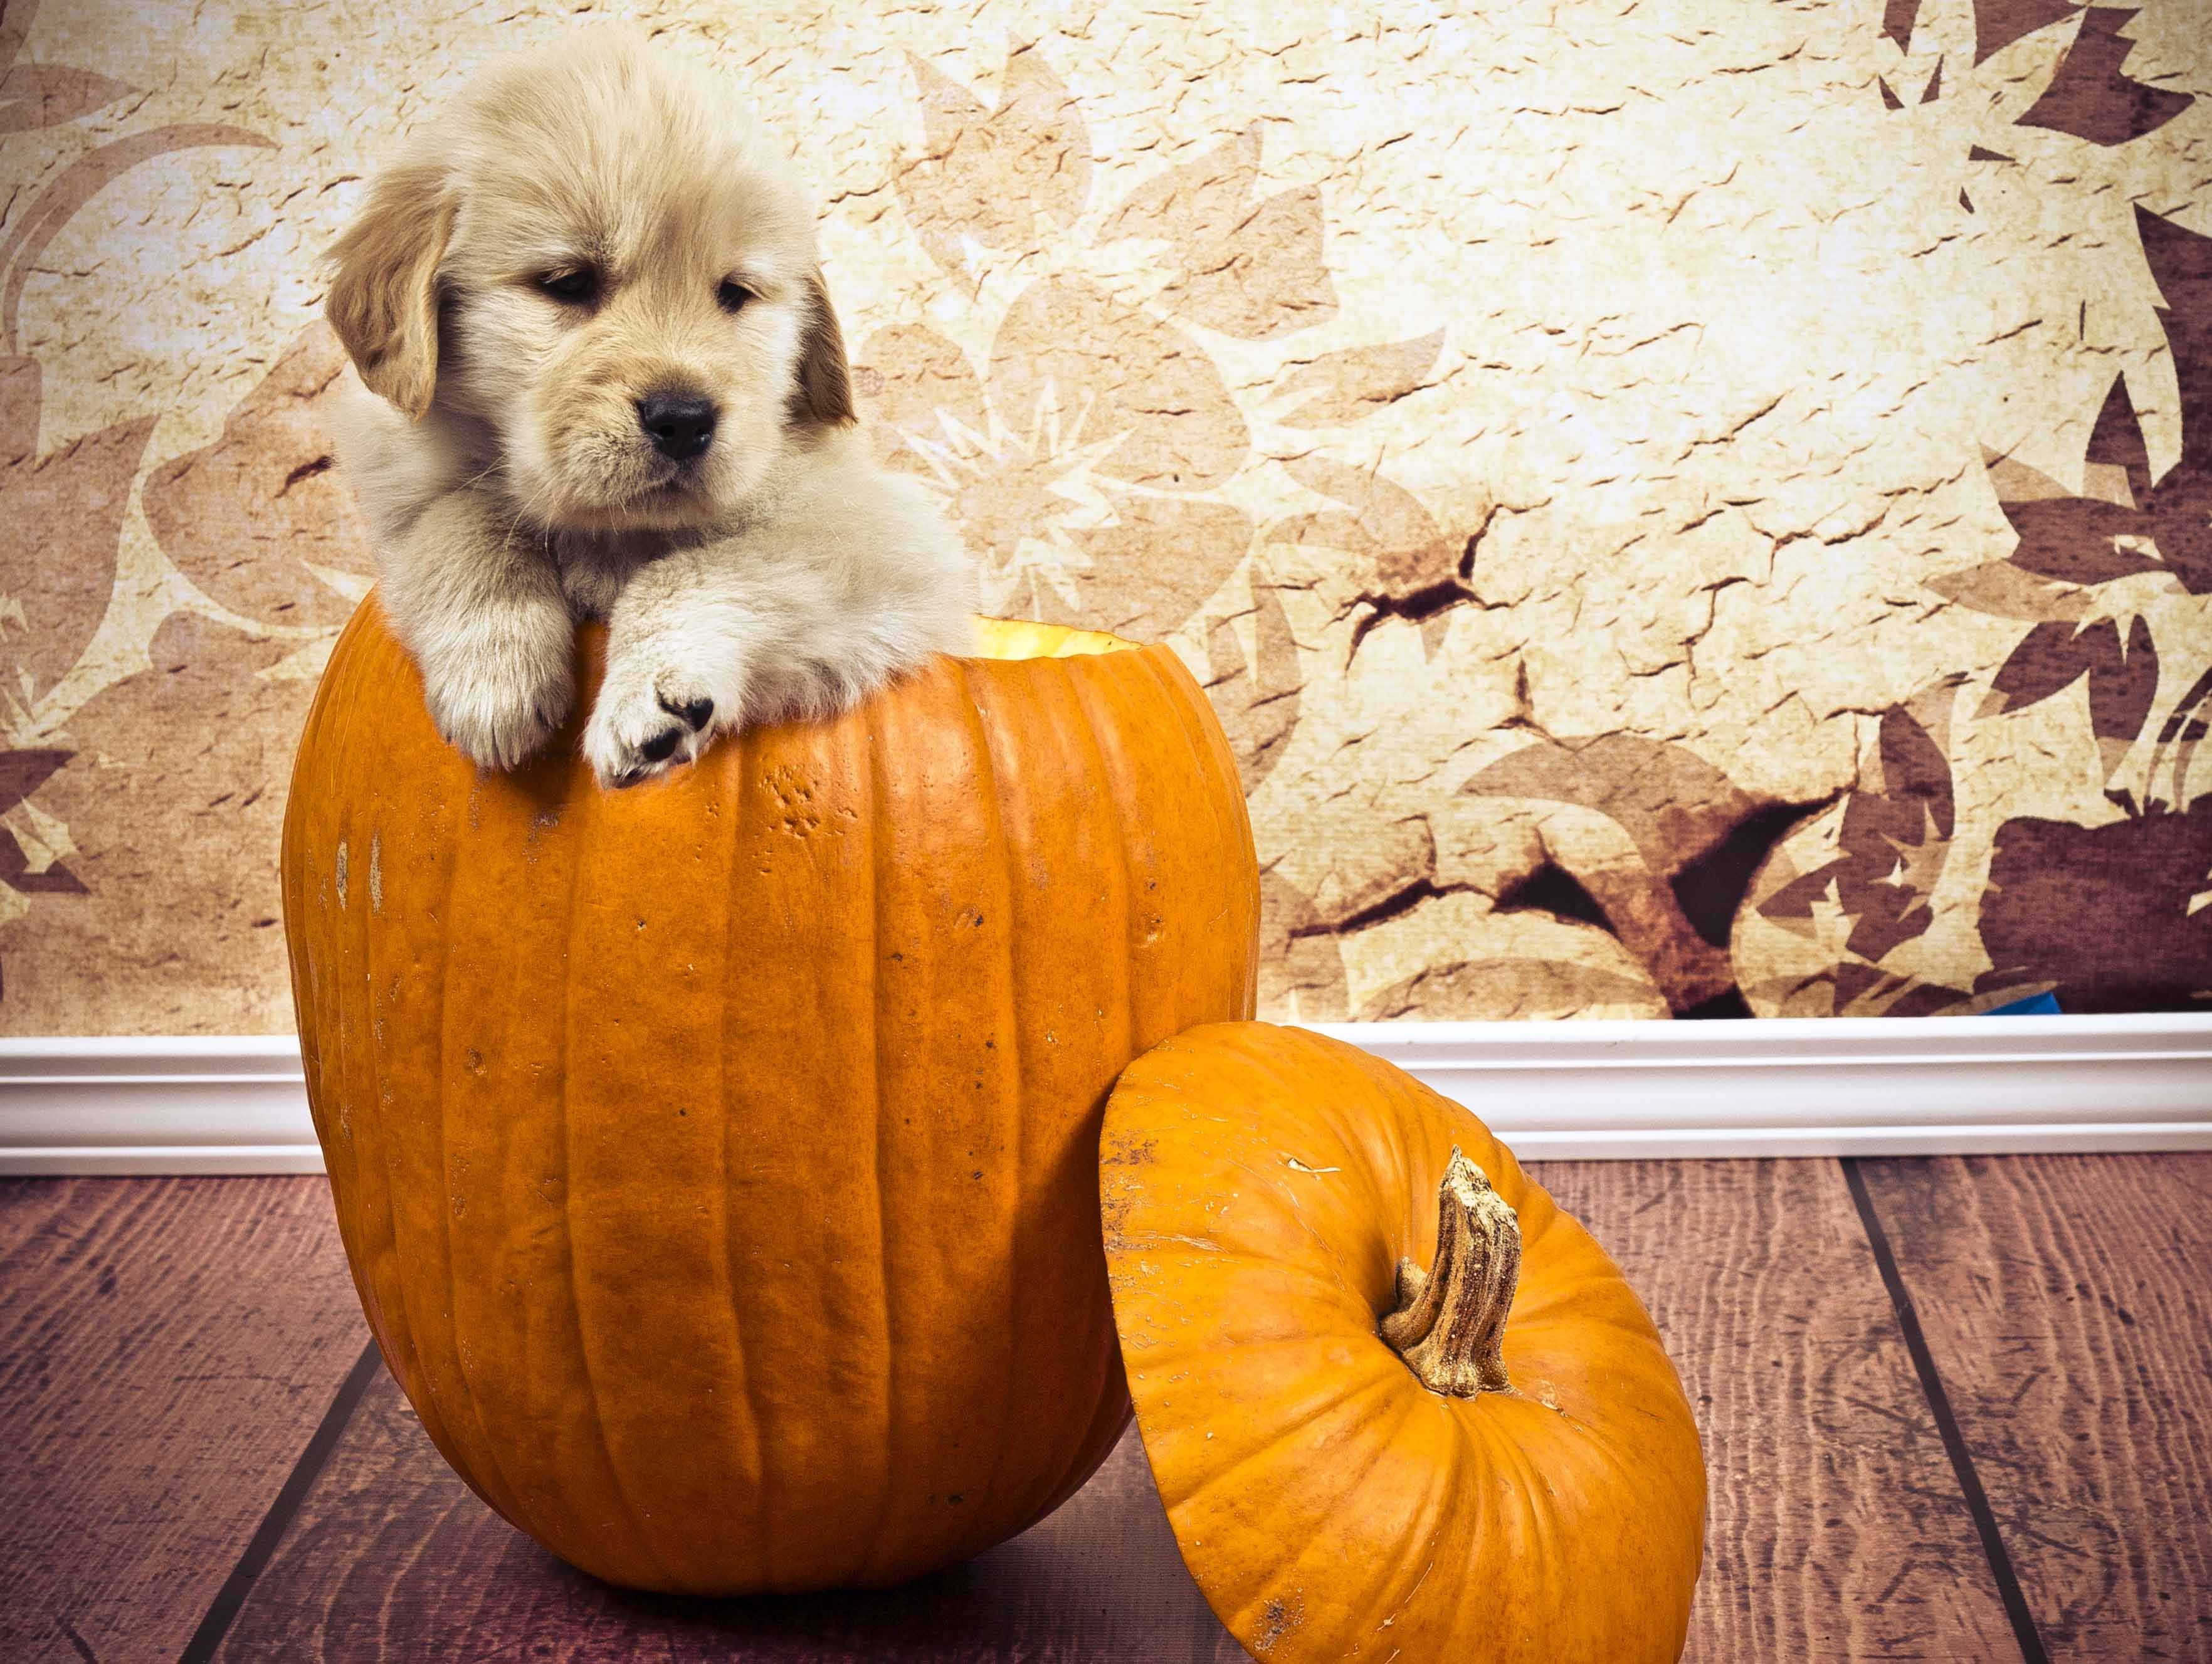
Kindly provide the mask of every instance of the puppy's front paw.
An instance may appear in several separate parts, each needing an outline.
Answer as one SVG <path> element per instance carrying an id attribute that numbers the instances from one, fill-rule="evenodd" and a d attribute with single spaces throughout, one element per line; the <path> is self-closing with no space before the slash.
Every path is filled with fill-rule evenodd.
<path id="1" fill-rule="evenodd" d="M 602 786 L 630 786 L 696 756 L 715 732 L 716 701 L 704 689 L 665 671 L 659 677 L 626 676 L 611 669 L 584 734 L 584 752 Z"/>
<path id="2" fill-rule="evenodd" d="M 499 769 L 515 768 L 539 750 L 566 719 L 574 703 L 572 628 L 565 615 L 556 614 L 521 625 L 487 629 L 449 647 L 434 664 L 425 664 L 425 691 L 431 715 L 441 735 L 480 766 Z"/>

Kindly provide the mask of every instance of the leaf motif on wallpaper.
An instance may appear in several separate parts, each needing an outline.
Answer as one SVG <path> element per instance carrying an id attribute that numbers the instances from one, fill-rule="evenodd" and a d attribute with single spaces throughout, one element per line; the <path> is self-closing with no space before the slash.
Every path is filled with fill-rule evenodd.
<path id="1" fill-rule="evenodd" d="M 2042 578 L 2006 561 L 1986 562 L 1962 571 L 1925 580 L 1925 586 L 1971 610 L 1990 616 L 2026 622 L 2081 620 L 2089 610 L 2089 592 L 2079 586 Z"/>
<path id="2" fill-rule="evenodd" d="M 1445 333 L 1441 327 L 1421 337 L 1336 350 L 1291 367 L 1279 380 L 1273 393 L 1278 399 L 1303 401 L 1277 417 L 1283 426 L 1307 428 L 1348 425 L 1423 387 L 1441 352 Z"/>
<path id="3" fill-rule="evenodd" d="M 0 265 L 8 271 L 4 288 L 0 290 L 0 351 L 11 355 L 16 351 L 21 295 L 40 253 L 75 214 L 106 184 L 142 162 L 191 148 L 238 146 L 274 149 L 274 142 L 255 132 L 222 124 L 182 124 L 155 129 L 103 144 L 71 162 L 21 214 L 0 245 Z"/>
<path id="4" fill-rule="evenodd" d="M 1275 586 L 1256 562 L 1251 574 L 1253 650 L 1247 651 L 1237 625 L 1244 615 L 1232 614 L 1212 622 L 1206 636 L 1205 689 L 1237 757 L 1243 786 L 1249 797 L 1279 762 L 1297 723 L 1304 677 L 1297 646 Z"/>
<path id="5" fill-rule="evenodd" d="M 1972 0 L 1974 40 L 1972 63 L 1977 68 L 2004 48 L 2033 33 L 2076 16 L 2081 11 L 2085 0 Z M 1923 9 L 1923 0 L 1886 0 L 1880 32 L 1902 53 L 1911 52 L 1913 35 Z"/>
<path id="6" fill-rule="evenodd" d="M 1741 790 L 1725 773 L 1680 744 L 1620 733 L 1581 739 L 1542 738 L 1478 771 L 1461 790 L 1474 796 L 1522 798 L 1587 807 L 1617 823 L 1634 844 L 1642 865 L 1641 872 L 1579 871 L 1567 874 L 1599 904 L 1612 930 L 1652 976 L 1676 1014 L 1733 1014 L 1741 1004 L 1727 950 L 1735 914 L 1754 875 L 1773 847 L 1814 806 L 1761 802 Z"/>
<path id="7" fill-rule="evenodd" d="M 1984 717 L 2016 711 L 2049 699 L 2087 676 L 2089 713 L 2109 780 L 2136 742 L 2155 697 L 2159 683 L 2159 660 L 2147 620 L 2139 616 L 2131 620 L 2124 648 L 2117 622 L 2108 617 L 2077 627 L 2059 621 L 2038 623 L 2017 646 L 1999 669 L 1978 714 Z"/>
<path id="8" fill-rule="evenodd" d="M 2123 761 L 2136 743 L 2158 693 L 2160 667 L 2147 618 L 2138 616 L 2130 622 L 2124 655 L 2118 663 L 2112 660 L 2091 670 L 2088 689 L 2093 732 L 2097 738 L 2108 781 L 2118 770 Z"/>
<path id="9" fill-rule="evenodd" d="M 1209 152 L 1139 186 L 1103 221 L 1098 239 L 1136 238 L 1164 240 L 1172 276 L 1158 303 L 1206 327 L 1246 339 L 1265 339 L 1323 321 L 1334 313 L 1338 303 L 1322 255 L 1322 206 L 1318 187 L 1291 187 L 1254 203 L 1261 148 L 1261 131 L 1255 124 Z"/>
<path id="10" fill-rule="evenodd" d="M 48 963 L 76 962 L 73 975 L 87 982 L 126 975 L 161 999 L 180 988 L 282 986 L 283 961 L 275 862 L 240 853 L 276 848 L 291 752 L 313 692 L 313 682 L 264 676 L 286 657 L 289 643 L 260 640 L 198 614 L 177 612 L 163 623 L 148 647 L 149 667 L 104 688 L 71 715 L 65 732 L 76 755 L 41 787 L 40 796 L 82 847 L 76 865 L 92 895 L 32 916 L 29 926 L 51 941 L 40 957 Z"/>
<path id="11" fill-rule="evenodd" d="M 1390 1021 L 1474 1017 L 1480 1020 L 1541 1021 L 1592 1015 L 1663 1017 L 1667 1008 L 1656 998 L 1652 985 L 1612 970 L 1566 959 L 1542 959 L 1508 956 L 1436 963 L 1368 997 L 1356 1015 L 1358 1021 Z"/>
<path id="12" fill-rule="evenodd" d="M 1090 558 L 1090 565 L 1072 574 L 1077 598 L 1071 616 L 1060 621 L 1048 606 L 1037 616 L 1058 622 L 1097 621 L 1091 625 L 1142 640 L 1159 640 L 1180 628 L 1215 592 L 1250 550 L 1255 526 L 1247 514 L 1235 505 L 1197 499 L 1142 494 L 1106 487 L 1114 517 L 1102 525 L 1072 528 L 1068 534 Z"/>
<path id="13" fill-rule="evenodd" d="M 1054 73 L 1036 45 L 1014 46 L 1005 64 L 998 106 L 988 107 L 972 91 L 915 54 L 908 54 L 919 94 L 925 141 L 923 151 L 900 162 L 896 182 L 900 198 L 925 249 L 945 271 L 974 291 L 976 282 L 967 242 L 991 251 L 1024 251 L 1037 247 L 1037 213 L 1065 229 L 1081 214 L 1088 195 L 1091 165 L 1088 131 L 1075 98 Z"/>
<path id="14" fill-rule="evenodd" d="M 9 456 L 0 462 L 0 524 L 25 530 L 0 538 L 0 648 L 7 665 L 4 699 L 13 726 L 21 727 L 37 701 L 68 675 L 94 637 L 111 599 L 121 529 L 137 467 L 157 418 L 149 416 L 82 436 L 39 459 L 21 440 L 10 439 Z M 0 429 L 36 434 L 38 379 L 26 359 L 0 366 L 0 394 L 9 404 L 0 415 Z"/>
<path id="15" fill-rule="evenodd" d="M 2212 704 L 2212 669 L 2201 673 L 2161 722 L 2141 774 L 2143 791 L 2107 790 L 2118 817 L 2094 826 L 2023 816 L 1999 826 L 1978 920 L 1984 948 L 1993 966 L 1978 987 L 2045 982 L 2067 1011 L 2092 1011 L 2199 1005 L 2212 982 L 2212 794 L 2190 795 L 2191 768 Z M 2145 258 L 2156 284 L 2181 407 L 2179 457 L 2154 478 L 2143 430 L 2124 378 L 2116 377 L 2100 409 L 2087 452 L 2090 490 L 2082 496 L 2000 489 L 2000 498 L 2021 538 L 2011 562 L 2031 572 L 2095 584 L 2145 571 L 2166 571 L 2193 595 L 2212 594 L 2212 240 L 2137 208 L 2136 219 Z M 2009 708 L 2049 693 L 2065 671 L 2088 675 L 2091 717 L 2108 780 L 2136 744 L 2155 698 L 2159 664 L 2147 623 L 2135 618 L 2123 649 L 2117 623 L 2106 619 L 2078 631 L 2059 622 L 2039 622 L 2008 661 L 1996 691 Z"/>
<path id="16" fill-rule="evenodd" d="M 2212 594 L 2212 240 L 2137 209 L 2136 222 L 2145 255 L 2163 300 L 2160 307 L 2179 391 L 2182 423 L 2180 455 L 2162 476 L 2154 480 L 2142 427 L 2124 375 L 2115 375 L 2094 424 L 2087 451 L 2087 491 L 2070 495 L 2039 474 L 2002 458 L 1989 463 L 1990 482 L 2018 539 L 2008 562 L 2039 578 L 2090 586 L 2147 573 L 2167 573 L 2193 595 Z"/>
<path id="17" fill-rule="evenodd" d="M 2127 76 L 2122 68 L 2134 45 L 2123 33 L 2135 11 L 2097 7 L 2088 10 L 2056 77 L 2016 124 L 2064 132 L 2109 149 L 2144 136 L 2174 118 L 2194 101 L 2191 94 L 2151 86 Z"/>
<path id="18" fill-rule="evenodd" d="M 988 603 L 1060 622 L 1159 637 L 1173 633 L 1215 592 L 1251 547 L 1252 523 L 1239 507 L 1194 495 L 1224 483 L 1248 458 L 1249 432 L 1211 360 L 1176 325 L 1124 304 L 1095 286 L 1066 276 L 1040 281 L 1020 292 L 1000 324 L 986 380 L 957 344 L 923 325 L 901 325 L 869 337 L 854 369 L 854 383 L 891 460 L 930 482 L 982 563 Z"/>
<path id="19" fill-rule="evenodd" d="M 0 133 L 22 131 L 59 125 L 101 108 L 137 90 L 123 82 L 81 70 L 17 64 L 0 81 Z"/>
<path id="20" fill-rule="evenodd" d="M 2118 630 L 2112 621 L 2105 618 L 2077 628 L 2061 622 L 2038 623 L 2015 647 L 1998 670 L 1979 715 L 1987 716 L 2018 710 L 2045 700 L 2094 671 L 2119 666 L 2122 653 Z"/>
<path id="21" fill-rule="evenodd" d="M 118 81 L 76 68 L 18 63 L 17 59 L 39 9 L 36 0 L 18 0 L 0 9 L 0 133 L 19 132 L 62 124 L 135 92 L 136 88 Z"/>
<path id="22" fill-rule="evenodd" d="M 933 454 L 969 435 L 988 443 L 992 429 L 981 383 L 963 349 L 935 331 L 921 325 L 899 325 L 875 332 L 864 343 L 853 365 L 854 387 L 865 403 L 884 460 L 894 466 L 926 473 L 934 471 Z"/>
<path id="23" fill-rule="evenodd" d="M 1030 285 L 1013 301 L 994 339 L 990 366 L 989 403 L 1002 422 L 1018 434 L 1039 434 L 1055 424 L 1064 446 L 1098 446 L 1091 470 L 1112 479 L 1161 490 L 1195 491 L 1219 485 L 1242 464 L 1249 449 L 1249 430 L 1209 355 L 1174 324 L 1125 304 L 1093 283 L 1073 277 L 1054 277 Z"/>
<path id="24" fill-rule="evenodd" d="M 2008 45 L 2031 33 L 2074 16 L 2081 9 L 2082 0 L 1972 0 L 1975 30 L 1974 63 L 1977 66 Z M 1881 33 L 1901 52 L 1910 52 L 1914 30 L 1923 9 L 1923 0 L 1885 0 Z"/>
<path id="25" fill-rule="evenodd" d="M 43 386 L 40 364 L 18 352 L 18 322 L 24 288 L 40 253 L 101 187 L 138 163 L 193 146 L 241 144 L 271 149 L 270 140 L 222 124 L 197 124 L 161 128 L 101 145 L 70 163 L 19 213 L 0 246 L 0 524 L 40 528 L 40 537 L 0 538 L 0 649 L 7 661 L 0 695 L 12 726 L 23 726 L 35 703 L 70 673 L 94 635 L 110 600 L 123 521 L 140 460 L 158 417 L 150 415 L 75 438 L 42 458 L 38 453 Z M 28 18 L 11 11 L 0 38 L 0 52 L 12 58 Z"/>
<path id="26" fill-rule="evenodd" d="M 1262 1010 L 1294 1011 L 1299 1021 L 1342 1020 L 1349 1015 L 1346 974 L 1337 936 L 1319 926 L 1317 913 L 1309 896 L 1269 866 L 1261 875 L 1260 983 Z"/>
<path id="27" fill-rule="evenodd" d="M 2075 15 L 2081 8 L 2075 0 L 1973 0 L 1976 35 L 1974 61 L 1977 66 L 2022 37 Z"/>
<path id="28" fill-rule="evenodd" d="M 147 519 L 164 552 L 201 590 L 226 608 L 266 626 L 337 626 L 348 617 L 374 578 L 374 567 L 367 532 L 353 499 L 334 474 L 325 422 L 347 361 L 330 327 L 319 322 L 297 335 L 266 374 L 230 413 L 217 439 L 165 464 L 149 474 L 141 490 Z"/>
<path id="29" fill-rule="evenodd" d="M 1956 803 L 1951 768 L 1945 748 L 1906 705 L 1896 705 L 1881 714 L 1873 753 L 1844 802 L 1836 859 L 1780 884 L 1759 906 L 1759 915 L 1787 928 L 1811 933 L 1829 902 L 1849 926 L 1840 944 L 1846 953 L 1870 964 L 1926 932 L 1935 920 L 1929 900 L 1942 873 L 1956 829 Z M 1948 689 L 1942 689 L 1930 703 L 1948 708 Z"/>
<path id="30" fill-rule="evenodd" d="M 1920 0 L 1886 0 L 1881 33 L 1893 42 L 1900 52 L 1909 52 L 1914 24 L 1919 9 Z"/>
<path id="31" fill-rule="evenodd" d="M 87 895 L 86 884 L 59 861 L 50 862 L 39 871 L 32 871 L 33 863 L 13 830 L 0 826 L 0 883 L 22 894 Z M 0 815 L 15 810 L 74 756 L 70 750 L 51 748 L 0 750 Z"/>
<path id="32" fill-rule="evenodd" d="M 1418 624 L 1425 654 L 1433 653 L 1455 608 L 1481 600 L 1471 585 L 1473 557 L 1481 531 L 1465 537 L 1446 533 L 1417 496 L 1376 471 L 1354 468 L 1316 452 L 1279 459 L 1300 485 L 1342 506 L 1287 517 L 1269 525 L 1264 535 L 1267 543 L 1340 551 L 1358 560 L 1358 590 L 1351 604 L 1367 610 L 1353 627 L 1351 647 L 1355 653 L 1366 634 L 1388 619 L 1399 618 Z"/>
<path id="33" fill-rule="evenodd" d="M 2212 665 L 2209 665 L 2175 704 L 2160 726 L 2146 774 L 2145 802 L 2161 799 L 2171 805 L 2188 801 L 2191 771 L 2198 748 L 2212 729 Z M 2162 770 L 2170 768 L 2166 788 L 2161 792 L 2159 786 Z"/>
<path id="34" fill-rule="evenodd" d="M 1994 966 L 1980 982 L 1993 987 L 2033 980 L 2053 986 L 2061 1007 L 2069 1013 L 2201 1008 L 2212 990 L 2212 794 L 2205 794 L 2184 811 L 2164 806 L 2093 827 L 2036 817 L 2014 817 L 1999 826 L 1979 917 L 1981 940 Z"/>
<path id="35" fill-rule="evenodd" d="M 1764 980 L 1747 991 L 1757 1008 L 1778 1015 L 1909 1017 L 1942 1015 L 1970 1015 L 2008 1002 L 2007 995 L 2021 998 L 2047 991 L 2047 985 L 2018 987 L 2008 982 L 2005 993 L 1992 997 L 1906 974 L 1890 972 L 1844 957 L 1814 977 L 1778 976 Z"/>

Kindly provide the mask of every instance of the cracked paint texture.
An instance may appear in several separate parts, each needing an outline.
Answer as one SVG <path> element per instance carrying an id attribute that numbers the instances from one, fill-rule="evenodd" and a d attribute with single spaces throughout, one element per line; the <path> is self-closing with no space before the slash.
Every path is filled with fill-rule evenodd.
<path id="1" fill-rule="evenodd" d="M 738 76 L 823 197 L 826 269 L 882 454 L 940 493 L 982 565 L 995 609 L 1168 640 L 1206 684 L 1240 756 L 1266 878 L 1262 1013 L 1283 1019 L 1917 1013 L 1982 1010 L 2048 990 L 2069 1010 L 2203 1009 L 2212 991 L 2212 60 L 2203 0 L 2080 7 L 2060 0 L 1511 0 L 1449 19 L 1435 6 L 817 3 L 739 12 L 686 1 L 623 13 Z M 374 567 L 321 429 L 341 358 L 321 324 L 317 259 L 400 134 L 491 56 L 584 25 L 588 7 L 7 2 L 0 39 L 0 1032 L 278 1032 L 290 1026 L 274 865 L 290 750 L 335 630 Z"/>

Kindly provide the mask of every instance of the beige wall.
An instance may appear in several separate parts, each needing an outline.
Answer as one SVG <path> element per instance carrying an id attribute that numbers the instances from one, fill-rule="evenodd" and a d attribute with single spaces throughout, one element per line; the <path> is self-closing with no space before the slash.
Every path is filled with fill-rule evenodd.
<path id="1" fill-rule="evenodd" d="M 1264 1005 L 1282 1017 L 1876 1012 L 1973 1008 L 2056 986 L 2068 1006 L 2202 1005 L 2212 988 L 2212 57 L 2204 0 L 2084 10 L 2051 0 L 1502 4 L 793 4 L 776 9 L 685 3 L 632 12 L 738 75 L 823 193 L 829 274 L 886 452 L 945 493 L 1006 609 L 1168 637 L 1208 682 L 1244 759 L 1271 908 Z M 0 1032 L 278 1031 L 289 1026 L 273 862 L 291 743 L 334 629 L 364 589 L 370 561 L 317 427 L 339 360 L 318 318 L 314 260 L 397 134 L 494 53 L 574 27 L 566 8 L 9 3 L 0 52 L 0 710 L 11 750 L 0 761 Z"/>

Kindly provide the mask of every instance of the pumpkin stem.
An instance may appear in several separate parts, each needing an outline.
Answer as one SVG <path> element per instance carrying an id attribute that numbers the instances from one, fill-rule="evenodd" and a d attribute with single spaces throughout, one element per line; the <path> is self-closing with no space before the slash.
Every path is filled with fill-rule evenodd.
<path id="1" fill-rule="evenodd" d="M 1397 1306 L 1380 1320 L 1379 1333 L 1429 1389 L 1445 1395 L 1465 1397 L 1510 1389 L 1501 1351 L 1506 1320 L 1516 1290 L 1521 1257 L 1521 1242 L 1516 1213 L 1492 1187 L 1485 1174 L 1455 1146 L 1439 1187 L 1440 1221 L 1434 1265 L 1426 1273 L 1411 1259 L 1401 1259 L 1397 1267 Z"/>

